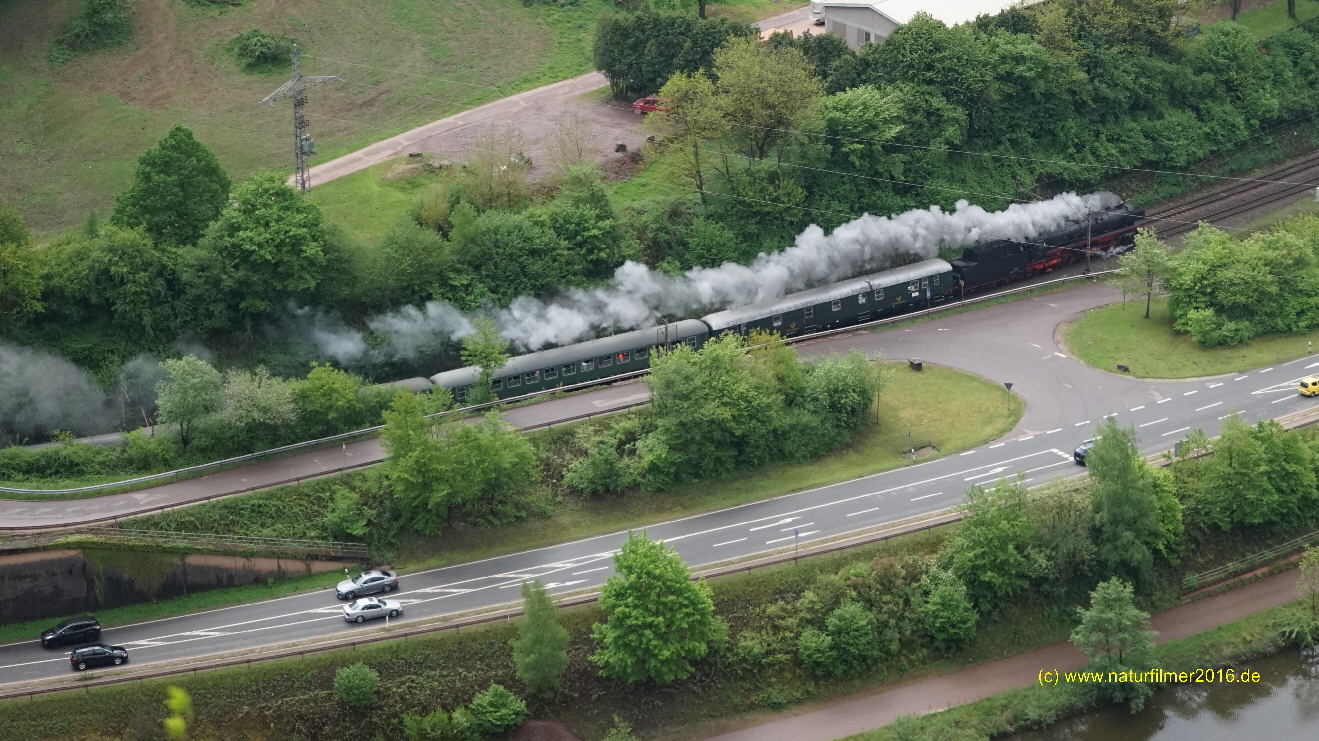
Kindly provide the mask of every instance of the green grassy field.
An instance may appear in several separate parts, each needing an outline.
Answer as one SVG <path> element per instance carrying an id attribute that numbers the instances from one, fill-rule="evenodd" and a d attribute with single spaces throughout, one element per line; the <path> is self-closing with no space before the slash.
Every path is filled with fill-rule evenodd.
<path id="1" fill-rule="evenodd" d="M 1094 309 L 1066 330 L 1066 341 L 1075 355 L 1087 363 L 1103 370 L 1113 372 L 1117 363 L 1128 365 L 1135 376 L 1151 378 L 1185 378 L 1232 373 L 1273 364 L 1303 356 L 1309 351 L 1307 342 L 1319 342 L 1319 330 L 1266 337 L 1235 347 L 1203 348 L 1188 335 L 1174 332 L 1166 299 L 1154 299 L 1150 320 L 1144 319 L 1144 301 L 1128 301 Z"/>
<path id="2" fill-rule="evenodd" d="M 1296 0 L 1296 19 L 1290 18 L 1287 14 L 1287 4 L 1285 0 L 1281 0 L 1268 6 L 1240 14 L 1237 21 L 1251 30 L 1257 38 L 1262 38 L 1282 32 L 1319 15 L 1319 3 L 1312 0 Z"/>

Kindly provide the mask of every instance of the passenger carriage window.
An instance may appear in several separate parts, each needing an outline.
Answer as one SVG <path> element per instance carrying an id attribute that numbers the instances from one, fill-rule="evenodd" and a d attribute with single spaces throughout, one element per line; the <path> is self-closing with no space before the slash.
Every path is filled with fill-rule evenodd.
<path id="1" fill-rule="evenodd" d="M 461 401 L 465 400 L 468 390 L 468 386 L 462 386 L 454 389 L 453 394 L 456 401 Z"/>
<path id="2" fill-rule="evenodd" d="M 588 372 L 594 370 L 594 360 L 584 360 L 580 362 L 582 372 Z"/>
<path id="3" fill-rule="evenodd" d="M 623 351 L 616 354 L 615 358 L 615 362 L 622 364 L 630 361 L 630 351 Z"/>
<path id="4" fill-rule="evenodd" d="M 539 383 L 541 374 L 539 370 L 529 372 L 524 375 L 524 381 L 528 384 Z"/>
<path id="5" fill-rule="evenodd" d="M 600 368 L 610 367 L 613 362 L 612 356 L 602 356 L 598 359 Z"/>
<path id="6" fill-rule="evenodd" d="M 556 379 L 558 376 L 558 369 L 554 367 L 544 369 L 544 376 L 547 381 Z"/>
<path id="7" fill-rule="evenodd" d="M 572 375 L 576 373 L 576 364 L 572 363 L 562 365 L 562 372 L 564 376 L 568 376 Z"/>
<path id="8" fill-rule="evenodd" d="M 688 337 L 682 341 L 691 348 L 695 348 L 696 344 L 696 337 Z"/>
<path id="9" fill-rule="evenodd" d="M 813 307 L 809 306 L 804 308 L 804 317 L 809 319 L 813 317 Z"/>
<path id="10" fill-rule="evenodd" d="M 745 322 L 741 324 L 739 324 L 738 331 L 740 335 L 746 335 L 747 331 Z"/>
<path id="11" fill-rule="evenodd" d="M 778 327 L 782 325 L 783 320 L 782 315 L 775 315 L 772 319 L 772 324 L 774 327 Z"/>
<path id="12" fill-rule="evenodd" d="M 634 355 L 637 360 L 644 360 L 648 358 L 648 348 L 639 348 L 634 351 Z"/>
<path id="13" fill-rule="evenodd" d="M 929 286 L 929 282 L 928 278 L 925 278 L 921 280 L 921 287 L 927 287 Z"/>
<path id="14" fill-rule="evenodd" d="M 834 300 L 831 304 L 831 311 L 837 311 L 841 310 L 841 300 Z"/>
<path id="15" fill-rule="evenodd" d="M 878 302 L 883 300 L 884 296 L 883 289 L 876 289 L 874 292 L 875 296 L 875 300 Z"/>
<path id="16" fill-rule="evenodd" d="M 933 284 L 937 287 L 940 283 L 940 278 L 938 275 L 934 275 L 936 276 L 933 276 Z"/>
<path id="17" fill-rule="evenodd" d="M 507 378 L 507 386 L 511 388 L 520 386 L 521 380 L 519 376 L 515 375 Z"/>
<path id="18" fill-rule="evenodd" d="M 858 298 L 858 304 L 866 304 L 867 300 L 866 294 L 863 293 L 858 295 L 857 300 Z"/>
<path id="19" fill-rule="evenodd" d="M 491 388 L 496 391 L 501 390 L 503 386 L 503 379 L 499 378 L 494 378 L 491 383 Z"/>

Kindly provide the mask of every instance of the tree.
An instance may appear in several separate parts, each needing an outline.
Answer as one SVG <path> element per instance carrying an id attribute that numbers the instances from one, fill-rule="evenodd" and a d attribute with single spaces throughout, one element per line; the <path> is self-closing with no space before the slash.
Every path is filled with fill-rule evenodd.
<path id="1" fill-rule="evenodd" d="M 37 262 L 37 256 L 28 244 L 0 240 L 0 330 L 13 322 L 20 321 L 41 311 L 44 305 L 40 300 L 43 285 Z"/>
<path id="2" fill-rule="evenodd" d="M 31 243 L 31 235 L 27 228 L 23 218 L 16 210 L 6 203 L 0 201 L 0 243 L 4 243 L 25 246 Z"/>
<path id="3" fill-rule="evenodd" d="M 1154 546 L 1163 541 L 1163 528 L 1153 476 L 1136 446 L 1136 433 L 1133 427 L 1119 428 L 1115 418 L 1109 417 L 1097 428 L 1095 445 L 1086 461 L 1089 473 L 1098 482 L 1094 494 L 1094 512 L 1098 535 L 1098 554 L 1107 565 L 1111 574 L 1121 574 L 1132 580 L 1145 578 L 1152 567 Z"/>
<path id="4" fill-rule="evenodd" d="M 176 686 L 168 686 L 167 691 L 166 707 L 171 714 L 162 721 L 167 737 L 173 740 L 181 741 L 187 738 L 189 726 L 194 718 L 193 708 L 190 695 L 187 691 Z"/>
<path id="5" fill-rule="evenodd" d="M 424 533 L 434 532 L 448 516 L 447 502 L 433 502 L 432 495 L 439 486 L 443 472 L 443 454 L 433 436 L 432 423 L 424 416 L 420 400 L 416 394 L 400 392 L 384 412 L 385 427 L 382 433 L 382 446 L 389 457 L 386 463 L 386 471 L 395 498 L 405 503 L 405 510 L 411 516 L 413 528 Z"/>
<path id="6" fill-rule="evenodd" d="M 362 384 L 361 378 L 349 374 L 328 364 L 312 363 L 312 368 L 305 379 L 294 383 L 294 394 L 299 415 L 311 436 L 329 435 L 340 431 L 359 416 L 362 410 L 360 395 Z"/>
<path id="7" fill-rule="evenodd" d="M 1150 309 L 1153 296 L 1164 292 L 1164 283 L 1172 271 L 1172 261 L 1168 249 L 1150 229 L 1139 229 L 1135 238 L 1135 245 L 1132 250 L 1119 257 L 1119 269 L 1114 281 L 1121 290 L 1134 296 L 1142 296 L 1146 298 L 1145 319 L 1150 318 Z"/>
<path id="8" fill-rule="evenodd" d="M 178 424 L 181 446 L 186 450 L 191 440 L 195 424 L 202 418 L 217 411 L 220 407 L 222 378 L 221 374 L 209 364 L 193 355 L 189 355 L 179 359 L 164 360 L 160 365 L 167 377 L 156 384 L 158 423 Z"/>
<path id="9" fill-rule="evenodd" d="M 1279 510 L 1276 491 L 1268 483 L 1265 448 L 1238 416 L 1234 415 L 1223 421 L 1219 437 L 1212 445 L 1213 455 L 1206 460 L 1202 468 L 1201 487 L 1195 504 L 1223 530 L 1231 530 L 1233 526 L 1261 524 L 1273 520 Z"/>
<path id="10" fill-rule="evenodd" d="M 517 208 L 528 196 L 528 175 L 532 162 L 524 155 L 527 145 L 521 130 L 512 127 L 496 128 L 491 127 L 474 140 L 463 169 L 465 196 L 481 210 Z"/>
<path id="11" fill-rule="evenodd" d="M 713 52 L 734 37 L 753 37 L 752 27 L 725 18 L 703 19 L 684 14 L 660 13 L 644 10 L 634 14 L 601 14 L 598 19 L 593 48 L 594 65 L 609 81 L 612 94 L 619 99 L 654 94 L 675 72 L 692 73 L 702 69 L 711 70 Z"/>
<path id="12" fill-rule="evenodd" d="M 1091 594 L 1090 610 L 1079 609 L 1080 623 L 1069 638 L 1090 660 L 1090 670 L 1103 674 L 1104 680 L 1098 686 L 1101 696 L 1112 702 L 1126 702 L 1133 712 L 1140 710 L 1153 691 L 1147 681 L 1140 681 L 1140 676 L 1154 667 L 1153 646 L 1154 631 L 1149 630 L 1149 614 L 1134 607 L 1132 586 L 1115 577 L 1099 585 Z"/>
<path id="13" fill-rule="evenodd" d="M 221 405 L 215 417 L 216 421 L 224 430 L 226 441 L 237 448 L 258 448 L 279 443 L 282 432 L 297 420 L 299 411 L 295 401 L 293 385 L 284 379 L 273 376 L 265 366 L 259 366 L 253 371 L 232 368 L 226 372 L 220 393 Z"/>
<path id="14" fill-rule="evenodd" d="M 249 318 L 268 311 L 276 299 L 309 291 L 317 285 L 326 258 L 323 249 L 327 236 L 320 209 L 285 183 L 282 174 L 262 173 L 235 187 L 230 204 L 207 230 L 201 245 L 222 258 L 229 272 L 222 279 L 238 311 Z"/>
<path id="15" fill-rule="evenodd" d="M 663 107 L 643 120 L 643 128 L 660 136 L 661 146 L 677 152 L 677 160 L 685 175 L 691 179 L 696 188 L 702 204 L 706 203 L 707 169 L 710 165 L 704 148 L 707 142 L 720 142 L 729 129 L 716 102 L 715 85 L 703 70 L 692 73 L 675 73 L 659 91 L 658 96 L 663 102 Z"/>
<path id="16" fill-rule="evenodd" d="M 715 105 L 723 114 L 735 149 L 752 160 L 764 160 L 774 151 L 781 163 L 784 147 L 804 125 L 806 112 L 823 96 L 823 90 L 811 64 L 802 53 L 794 48 L 774 48 L 749 38 L 734 38 L 714 52 L 712 72 L 717 79 Z"/>
<path id="17" fill-rule="evenodd" d="M 923 611 L 924 625 L 926 632 L 937 649 L 950 654 L 965 648 L 974 640 L 979 617 L 969 599 L 965 585 L 952 574 L 938 568 L 933 574 L 927 574 L 925 586 L 928 592 Z"/>
<path id="18" fill-rule="evenodd" d="M 977 610 L 982 613 L 992 610 L 1026 583 L 1027 563 L 1023 553 L 1030 536 L 1030 526 L 1026 505 L 1026 486 L 1019 481 L 1003 480 L 991 490 L 973 485 L 967 492 L 966 499 L 960 508 L 965 518 L 947 546 L 951 570 L 964 583 Z"/>
<path id="19" fill-rule="evenodd" d="M 1319 619 L 1319 548 L 1311 547 L 1304 552 L 1299 564 L 1300 576 L 1297 585 L 1298 597 L 1305 602 L 1313 618 Z"/>
<path id="20" fill-rule="evenodd" d="M 108 309 L 116 324 L 133 333 L 145 338 L 172 337 L 178 330 L 179 324 L 176 305 L 176 251 L 174 247 L 154 244 L 141 228 L 128 229 L 114 226 L 101 229 L 86 247 L 83 265 L 85 272 L 78 286 L 83 301 L 97 314 Z"/>
<path id="21" fill-rule="evenodd" d="M 379 675 L 375 670 L 361 663 L 357 663 L 348 666 L 340 667 L 336 672 L 333 682 L 335 690 L 341 701 L 350 708 L 357 711 L 366 711 L 377 702 L 376 695 L 379 683 Z"/>
<path id="22" fill-rule="evenodd" d="M 141 226 L 154 241 L 186 245 L 194 244 L 225 207 L 231 182 L 213 152 L 195 139 L 191 130 L 176 123 L 157 146 L 140 155 L 132 185 L 119 195 L 110 218 L 112 224 L 131 229 Z"/>
<path id="23" fill-rule="evenodd" d="M 890 177 L 900 173 L 902 158 L 886 151 L 884 144 L 895 139 L 905 129 L 900 92 L 891 88 L 882 91 L 871 85 L 863 85 L 826 97 L 819 108 L 827 137 L 826 141 L 836 162 L 856 172 Z"/>
<path id="24" fill-rule="evenodd" d="M 847 676 L 858 676 L 873 665 L 880 655 L 875 633 L 875 618 L 860 603 L 848 601 L 832 611 L 826 620 L 826 631 L 831 641 L 837 673 Z"/>
<path id="25" fill-rule="evenodd" d="M 466 365 L 480 367 L 480 373 L 467 398 L 468 404 L 480 404 L 493 399 L 492 384 L 495 373 L 504 366 L 509 358 L 508 352 L 509 342 L 501 335 L 493 321 L 486 317 L 480 317 L 475 320 L 475 331 L 462 339 L 461 359 Z"/>
<path id="26" fill-rule="evenodd" d="M 704 656 L 712 640 L 721 637 L 722 624 L 715 616 L 710 589 L 703 579 L 691 582 L 688 569 L 675 550 L 640 533 L 631 533 L 614 558 L 615 575 L 610 577 L 601 592 L 600 607 L 608 615 L 607 623 L 594 625 L 592 636 L 601 647 L 590 659 L 601 667 L 601 674 L 633 683 L 647 678 L 663 685 L 692 674 L 691 662 Z"/>
<path id="27" fill-rule="evenodd" d="M 569 633 L 558 621 L 557 609 L 538 578 L 523 582 L 524 616 L 518 624 L 519 637 L 513 641 L 513 657 L 518 676 L 530 696 L 548 698 L 557 691 L 561 676 L 568 664 L 567 650 Z"/>
<path id="28" fill-rule="evenodd" d="M 524 701 L 499 684 L 492 684 L 489 688 L 476 694 L 469 707 L 476 722 L 477 730 L 488 736 L 495 736 L 511 730 L 521 724 L 528 712 Z"/>

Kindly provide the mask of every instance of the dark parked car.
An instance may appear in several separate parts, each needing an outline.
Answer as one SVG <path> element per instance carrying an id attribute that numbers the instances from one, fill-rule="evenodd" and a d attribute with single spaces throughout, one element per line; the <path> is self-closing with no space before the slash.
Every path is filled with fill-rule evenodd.
<path id="1" fill-rule="evenodd" d="M 380 592 L 387 593 L 398 587 L 399 579 L 396 573 L 388 570 L 373 570 L 364 572 L 358 577 L 340 582 L 336 587 L 336 594 L 341 599 L 355 600 L 359 596 Z"/>
<path id="2" fill-rule="evenodd" d="M 71 664 L 74 670 L 84 670 L 92 666 L 110 665 L 118 666 L 128 661 L 128 653 L 124 647 L 102 644 L 93 644 L 75 649 L 70 656 Z"/>
<path id="3" fill-rule="evenodd" d="M 101 632 L 101 628 L 96 618 L 91 616 L 81 616 L 68 619 L 45 631 L 41 635 L 41 642 L 43 646 L 48 648 L 63 645 L 78 643 L 86 643 L 97 639 Z"/>
<path id="4" fill-rule="evenodd" d="M 1086 460 L 1095 444 L 1095 440 L 1087 440 L 1077 447 L 1074 452 L 1073 456 L 1075 463 L 1082 465 L 1087 465 Z"/>

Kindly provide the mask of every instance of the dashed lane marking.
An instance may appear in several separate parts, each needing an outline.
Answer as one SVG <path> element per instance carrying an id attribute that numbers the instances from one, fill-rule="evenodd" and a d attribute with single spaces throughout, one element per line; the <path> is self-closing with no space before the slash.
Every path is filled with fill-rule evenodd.
<path id="1" fill-rule="evenodd" d="M 572 576 L 596 572 L 609 569 L 609 566 L 605 566 L 578 572 L 573 572 Z"/>
<path id="2" fill-rule="evenodd" d="M 1163 418 L 1158 420 L 1153 421 L 1140 425 L 1141 428 L 1163 422 L 1168 421 L 1168 418 Z"/>
<path id="3" fill-rule="evenodd" d="M 1145 405 L 1141 405 L 1130 409 L 1128 410 L 1132 412 L 1140 410 L 1145 408 Z"/>
<path id="4" fill-rule="evenodd" d="M 1086 420 L 1086 421 L 1076 423 L 1073 425 L 1077 427 L 1085 425 L 1090 424 L 1090 420 Z"/>
<path id="5" fill-rule="evenodd" d="M 1184 393 L 1183 396 L 1187 396 L 1192 395 L 1198 393 L 1198 389 L 1196 390 L 1192 390 Z"/>
<path id="6" fill-rule="evenodd" d="M 848 514 L 845 516 L 849 517 L 867 513 L 876 511 L 882 508 L 880 507 L 876 507 Z"/>
<path id="7" fill-rule="evenodd" d="M 1189 427 L 1184 427 L 1168 432 L 1162 433 L 1162 436 L 1166 436 L 1186 431 L 1190 429 Z"/>
<path id="8" fill-rule="evenodd" d="M 1248 376 L 1244 375 L 1232 379 L 1235 381 L 1239 381 L 1248 378 Z"/>
<path id="9" fill-rule="evenodd" d="M 1170 398 L 1167 398 L 1159 400 L 1156 403 L 1160 404 L 1173 400 Z"/>
<path id="10" fill-rule="evenodd" d="M 916 501 L 937 496 L 941 496 L 942 492 L 937 492 L 939 493 L 929 494 L 914 498 L 910 501 Z"/>
<path id="11" fill-rule="evenodd" d="M 789 536 L 782 538 L 766 541 L 767 545 L 790 540 L 801 537 L 805 537 L 819 532 L 818 530 L 798 534 L 793 536 Z"/>
<path id="12" fill-rule="evenodd" d="M 1271 367 L 1259 371 L 1260 374 L 1269 372 L 1275 368 Z"/>
<path id="13" fill-rule="evenodd" d="M 1223 404 L 1225 402 L 1219 401 L 1221 402 L 1216 402 L 1196 409 L 1195 411 L 1203 411 L 1203 410 L 1218 406 Z"/>
<path id="14" fill-rule="evenodd" d="M 719 547 L 745 541 L 749 538 L 744 537 L 739 539 L 727 541 L 725 542 L 714 544 L 713 547 Z"/>
<path id="15" fill-rule="evenodd" d="M 1224 385 L 1221 381 L 1218 383 L 1210 384 L 1209 383 L 1208 388 L 1212 389 L 1213 388 Z"/>

